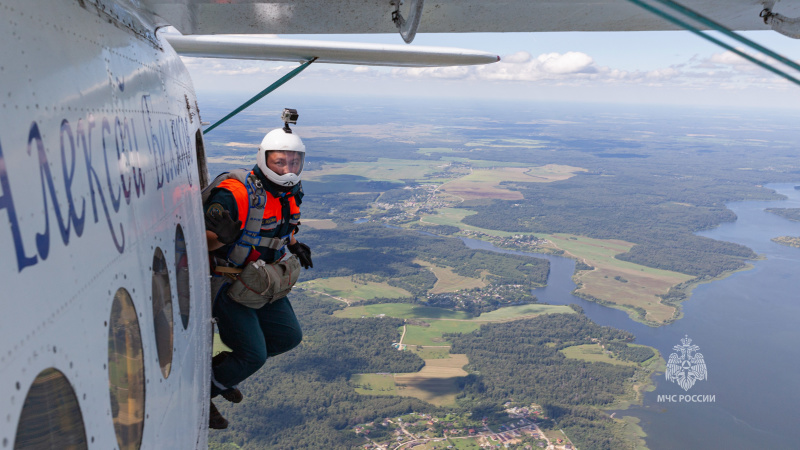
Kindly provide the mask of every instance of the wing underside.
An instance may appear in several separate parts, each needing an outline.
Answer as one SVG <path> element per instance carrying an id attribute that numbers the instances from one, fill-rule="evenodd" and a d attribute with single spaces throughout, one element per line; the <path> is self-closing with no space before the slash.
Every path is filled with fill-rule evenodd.
<path id="1" fill-rule="evenodd" d="M 165 24 L 173 25 L 184 34 L 317 34 L 396 33 L 397 29 L 391 18 L 394 2 L 387 0 L 342 0 L 323 2 L 316 0 L 270 0 L 258 1 L 236 0 L 221 2 L 210 0 L 144 0 L 143 5 L 163 18 Z M 655 16 L 626 0 L 493 0 L 425 0 L 418 29 L 420 33 L 479 32 L 608 31 L 638 31 L 679 29 L 677 27 Z M 765 30 L 769 28 L 758 15 L 766 7 L 763 0 L 681 0 L 680 3 L 734 30 Z M 800 16 L 800 2 L 777 2 L 774 11 L 790 17 Z M 410 8 L 404 5 L 400 12 L 406 12 Z M 413 4 L 416 0 L 407 0 L 403 3 Z"/>

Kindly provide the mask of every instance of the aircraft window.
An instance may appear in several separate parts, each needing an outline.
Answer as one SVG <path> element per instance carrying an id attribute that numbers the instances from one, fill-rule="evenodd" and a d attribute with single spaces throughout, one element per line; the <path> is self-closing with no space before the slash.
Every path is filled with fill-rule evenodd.
<path id="1" fill-rule="evenodd" d="M 166 260 L 161 249 L 157 247 L 153 258 L 152 299 L 154 324 L 158 359 L 163 376 L 167 378 L 170 372 L 173 353 L 173 315 L 170 282 Z"/>
<path id="2" fill-rule="evenodd" d="M 175 269 L 179 310 L 183 328 L 187 330 L 190 314 L 190 292 L 189 275 L 188 260 L 185 240 L 182 228 L 179 223 L 176 228 L 175 245 Z"/>
<path id="3" fill-rule="evenodd" d="M 209 185 L 210 177 L 208 171 L 204 148 L 203 134 L 201 130 L 197 130 L 196 135 L 196 151 L 198 170 L 200 184 L 200 188 L 203 189 Z"/>
<path id="4" fill-rule="evenodd" d="M 68 449 L 75 450 L 88 448 L 83 420 L 79 405 L 73 389 L 63 373 L 53 368 L 48 368 L 39 373 L 29 391 L 25 400 L 17 428 L 14 449 Z"/>
<path id="5" fill-rule="evenodd" d="M 124 288 L 120 288 L 115 295 L 109 322 L 108 349 L 108 370 L 112 417 L 117 440 L 120 450 L 138 449 L 141 444 L 144 422 L 145 384 L 141 334 L 135 308 L 129 294 Z"/>

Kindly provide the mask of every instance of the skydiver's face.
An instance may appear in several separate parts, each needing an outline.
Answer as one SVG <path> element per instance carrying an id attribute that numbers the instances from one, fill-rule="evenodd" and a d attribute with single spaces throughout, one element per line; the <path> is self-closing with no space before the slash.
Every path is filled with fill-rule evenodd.
<path id="1" fill-rule="evenodd" d="M 278 175 L 284 175 L 288 173 L 298 174 L 302 167 L 302 157 L 299 152 L 287 151 L 269 151 L 267 154 L 267 167 Z"/>

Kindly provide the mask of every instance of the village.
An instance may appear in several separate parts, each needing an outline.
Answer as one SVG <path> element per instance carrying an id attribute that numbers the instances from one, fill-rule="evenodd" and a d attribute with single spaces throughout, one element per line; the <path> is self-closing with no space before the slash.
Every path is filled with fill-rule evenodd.
<path id="1" fill-rule="evenodd" d="M 426 223 L 420 218 L 427 214 L 437 214 L 437 210 L 450 207 L 457 206 L 459 202 L 454 202 L 454 198 L 441 194 L 438 184 L 423 184 L 412 187 L 408 186 L 403 188 L 407 195 L 390 201 L 383 201 L 384 195 L 371 205 L 375 210 L 380 211 L 372 214 L 369 219 L 361 219 L 364 221 L 375 220 L 392 225 L 399 225 L 413 222 Z M 459 236 L 488 241 L 498 247 L 521 251 L 552 252 L 548 241 L 531 234 L 517 234 L 510 236 L 502 236 L 490 235 L 480 231 L 462 228 L 461 230 L 453 229 Z"/>
<path id="2" fill-rule="evenodd" d="M 534 303 L 538 300 L 530 292 L 531 286 L 518 284 L 513 285 L 501 284 L 492 284 L 479 288 L 462 289 L 455 292 L 439 293 L 435 294 L 429 293 L 423 298 L 417 300 L 430 306 L 460 310 L 478 314 L 505 306 L 510 306 Z"/>
<path id="3" fill-rule="evenodd" d="M 479 421 L 469 418 L 457 417 L 451 414 L 441 417 L 417 412 L 394 418 L 386 418 L 355 426 L 352 430 L 357 434 L 363 436 L 366 441 L 362 447 L 366 450 L 492 449 L 501 448 L 531 450 L 543 449 L 550 450 L 573 450 L 574 446 L 561 430 L 553 430 L 543 431 L 538 425 L 544 418 L 538 405 L 514 407 L 509 403 L 505 403 L 507 420 L 499 422 L 484 418 Z"/>

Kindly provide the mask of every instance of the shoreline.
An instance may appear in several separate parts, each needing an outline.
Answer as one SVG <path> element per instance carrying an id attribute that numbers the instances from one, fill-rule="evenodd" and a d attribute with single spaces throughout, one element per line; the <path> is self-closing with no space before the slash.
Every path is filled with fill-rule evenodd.
<path id="1" fill-rule="evenodd" d="M 629 409 L 634 404 L 642 406 L 645 393 L 653 391 L 658 387 L 654 377 L 663 374 L 666 369 L 666 362 L 660 352 L 654 347 L 646 346 L 655 352 L 655 356 L 640 364 L 641 373 L 637 373 L 636 378 L 632 383 L 633 399 L 627 399 L 623 398 L 603 409 L 622 429 L 621 432 L 625 439 L 632 444 L 636 450 L 649 450 L 646 442 L 647 434 L 640 425 L 640 419 L 634 416 L 622 415 L 618 418 L 613 416 Z"/>
<path id="2" fill-rule="evenodd" d="M 671 306 L 675 308 L 675 312 L 671 318 L 659 323 L 652 321 L 643 318 L 643 311 L 646 315 L 646 310 L 624 305 L 601 299 L 577 291 L 582 287 L 581 283 L 573 278 L 573 280 L 576 284 L 576 288 L 571 293 L 572 295 L 597 304 L 626 312 L 631 320 L 655 328 L 671 324 L 684 317 L 682 305 L 685 301 L 690 300 L 694 289 L 700 285 L 722 280 L 739 272 L 747 271 L 755 268 L 754 264 L 747 262 L 743 267 L 736 270 L 724 272 L 714 277 L 695 278 L 691 280 L 672 286 L 669 293 L 665 296 L 661 296 L 660 303 Z M 747 261 L 758 261 L 767 259 L 762 255 L 758 257 Z"/>
<path id="3" fill-rule="evenodd" d="M 495 241 L 497 236 L 484 233 L 484 236 L 462 236 L 490 243 L 500 249 L 514 251 L 556 256 L 572 259 L 576 262 L 576 268 L 571 277 L 576 286 L 571 294 L 582 299 L 625 312 L 632 321 L 656 328 L 671 324 L 684 317 L 681 304 L 691 298 L 693 290 L 700 285 L 722 280 L 736 273 L 753 269 L 755 266 L 749 261 L 759 261 L 767 259 L 762 253 L 755 258 L 745 260 L 745 265 L 739 269 L 724 272 L 714 277 L 705 276 L 701 278 L 696 277 L 687 281 L 671 286 L 667 294 L 657 295 L 661 304 L 673 307 L 675 311 L 671 317 L 661 322 L 657 322 L 645 319 L 647 313 L 647 309 L 620 304 L 579 292 L 577 291 L 583 287 L 583 282 L 576 278 L 578 274 L 577 263 L 583 263 L 582 259 L 559 247 L 544 247 L 536 246 L 529 248 L 510 247 Z M 466 231 L 462 228 L 459 233 Z M 455 237 L 453 236 L 440 236 L 444 237 Z"/>

